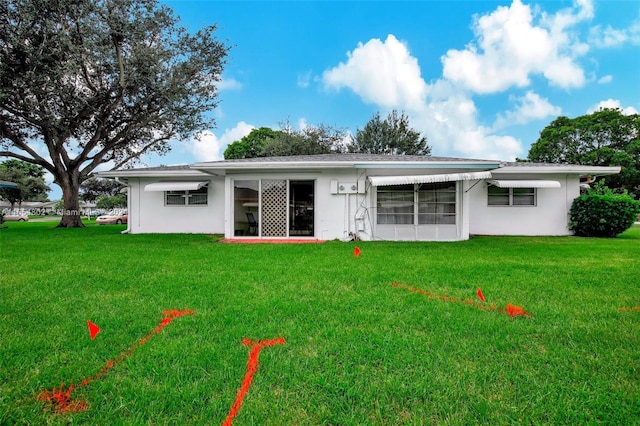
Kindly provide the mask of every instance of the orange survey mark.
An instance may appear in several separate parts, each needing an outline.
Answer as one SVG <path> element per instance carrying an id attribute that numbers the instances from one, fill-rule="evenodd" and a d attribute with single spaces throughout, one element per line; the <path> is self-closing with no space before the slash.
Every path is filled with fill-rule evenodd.
<path id="1" fill-rule="evenodd" d="M 88 326 L 89 331 L 91 340 L 94 340 L 97 334 L 101 331 L 100 327 L 95 324 L 89 320 L 87 320 Z"/>
<path id="2" fill-rule="evenodd" d="M 636 311 L 640 312 L 640 306 L 636 307 L 623 307 L 619 308 L 619 311 L 622 312 L 627 312 Z"/>
<path id="3" fill-rule="evenodd" d="M 257 371 L 259 354 L 264 347 L 285 344 L 285 338 L 276 338 L 276 339 L 260 341 L 252 341 L 248 339 L 243 340 L 244 345 L 251 347 L 248 360 L 246 373 L 235 401 L 229 412 L 227 417 L 223 423 L 223 426 L 231 426 L 233 421 L 241 407 L 244 398 L 249 389 L 253 379 L 253 377 Z"/>
<path id="4" fill-rule="evenodd" d="M 529 317 L 530 315 L 521 307 L 509 304 L 504 308 L 500 309 L 494 304 L 484 304 L 485 298 L 480 289 L 478 287 L 477 295 L 481 302 L 470 299 L 458 299 L 444 295 L 437 295 L 428 291 L 392 281 L 391 285 L 398 288 L 402 288 L 415 293 L 424 295 L 431 299 L 435 299 L 447 302 L 464 304 L 475 307 L 482 310 L 491 311 L 498 311 L 507 314 L 511 317 L 522 316 Z"/>
<path id="5" fill-rule="evenodd" d="M 147 335 L 133 345 L 116 359 L 107 361 L 104 367 L 95 375 L 83 380 L 79 385 L 70 384 L 67 388 L 63 385 L 56 389 L 43 391 L 36 396 L 40 401 L 47 402 L 53 410 L 61 413 L 81 411 L 87 409 L 87 403 L 83 401 L 72 400 L 72 393 L 105 376 L 109 370 L 132 353 L 136 349 L 148 341 L 151 337 L 159 332 L 176 318 L 185 315 L 191 315 L 195 313 L 190 310 L 169 310 L 162 312 L 164 316 L 159 325 L 155 328 Z"/>

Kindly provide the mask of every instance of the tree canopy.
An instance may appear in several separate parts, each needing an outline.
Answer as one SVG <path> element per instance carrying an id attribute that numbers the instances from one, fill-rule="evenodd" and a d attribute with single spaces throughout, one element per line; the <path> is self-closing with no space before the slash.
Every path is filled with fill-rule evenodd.
<path id="1" fill-rule="evenodd" d="M 91 177 L 83 183 L 80 189 L 80 199 L 87 202 L 95 202 L 100 196 L 116 196 L 123 195 L 120 193 L 123 188 L 123 186 L 117 182 L 111 179 L 100 179 L 93 177 Z"/>
<path id="2" fill-rule="evenodd" d="M 233 159 L 254 158 L 263 156 L 262 151 L 265 141 L 275 138 L 279 132 L 267 127 L 261 127 L 259 128 L 254 128 L 250 133 L 239 140 L 229 144 L 225 150 L 224 155 L 224 159 Z"/>
<path id="3" fill-rule="evenodd" d="M 228 146 L 224 153 L 224 159 L 234 159 L 264 157 L 321 154 L 345 151 L 344 142 L 347 138 L 346 132 L 323 124 L 316 126 L 308 126 L 301 130 L 295 130 L 286 122 L 281 130 L 273 130 L 267 127 L 263 127 L 253 130 L 239 141 L 234 142 Z"/>
<path id="4" fill-rule="evenodd" d="M 0 188 L 0 198 L 4 198 L 13 205 L 20 204 L 24 201 L 48 201 L 48 192 L 51 190 L 44 180 L 45 170 L 41 167 L 18 160 L 12 159 L 0 163 L 0 179 L 9 181 L 17 184 L 18 188 Z"/>
<path id="5" fill-rule="evenodd" d="M 107 210 L 111 210 L 117 208 L 122 208 L 127 207 L 127 199 L 124 194 L 112 195 L 114 196 L 107 195 L 103 195 L 98 198 L 96 204 L 96 208 L 101 209 Z"/>
<path id="6" fill-rule="evenodd" d="M 53 175 L 54 182 L 62 188 L 65 214 L 59 226 L 72 227 L 81 226 L 78 195 L 80 186 L 100 164 L 107 162 L 115 168 L 132 165 L 143 153 L 167 153 L 172 140 L 185 139 L 197 131 L 215 126 L 212 115 L 207 113 L 219 104 L 216 83 L 220 81 L 229 47 L 215 38 L 216 25 L 206 27 L 191 35 L 181 26 L 172 11 L 155 0 L 7 0 L 0 3 L 0 157 L 10 157 L 41 166 Z"/>
<path id="7" fill-rule="evenodd" d="M 640 114 L 624 115 L 620 109 L 602 109 L 593 113 L 571 119 L 563 116 L 557 118 L 541 131 L 540 136 L 536 142 L 532 144 L 526 161 L 601 166 L 621 166 L 621 174 L 606 177 L 608 187 L 639 193 L 640 189 Z"/>
<path id="8" fill-rule="evenodd" d="M 368 121 L 362 130 L 358 129 L 356 135 L 350 148 L 351 152 L 375 154 L 416 155 L 430 155 L 431 149 L 427 142 L 427 138 L 415 130 L 410 127 L 408 116 L 403 111 L 400 115 L 397 110 L 394 110 L 383 120 L 378 112 Z"/>
<path id="9" fill-rule="evenodd" d="M 346 137 L 346 133 L 342 130 L 336 129 L 327 125 L 321 124 L 316 127 L 312 126 L 308 126 L 301 130 L 294 130 L 288 125 L 274 137 L 266 141 L 262 150 L 262 156 L 282 156 L 303 155 L 326 154 L 330 153 L 343 152 L 344 149 L 342 144 Z"/>

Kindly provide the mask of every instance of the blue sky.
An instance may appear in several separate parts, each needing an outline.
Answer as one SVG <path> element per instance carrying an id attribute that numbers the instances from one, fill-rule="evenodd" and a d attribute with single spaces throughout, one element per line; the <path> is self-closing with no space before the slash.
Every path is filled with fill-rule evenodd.
<path id="1" fill-rule="evenodd" d="M 603 107 L 621 107 L 627 114 L 640 112 L 640 2 L 628 0 L 526 1 L 211 1 L 160 0 L 171 7 L 190 31 L 216 22 L 219 38 L 233 45 L 220 87 L 220 105 L 213 113 L 217 122 L 216 129 L 203 129 L 200 139 L 174 143 L 172 152 L 164 157 L 144 156 L 143 164 L 151 166 L 181 164 L 221 159 L 227 145 L 249 133 L 252 128 L 266 126 L 275 129 L 288 120 L 294 128 L 324 124 L 356 133 L 378 110 L 384 116 L 393 109 L 406 112 L 413 127 L 427 136 L 433 155 L 508 160 L 525 156 L 541 130 L 559 115 L 575 117 Z"/>

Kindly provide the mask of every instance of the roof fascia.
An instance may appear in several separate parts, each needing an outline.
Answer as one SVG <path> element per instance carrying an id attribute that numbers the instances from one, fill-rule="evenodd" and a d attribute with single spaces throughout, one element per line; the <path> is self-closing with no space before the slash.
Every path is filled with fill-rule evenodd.
<path id="1" fill-rule="evenodd" d="M 208 173 L 213 170 L 229 171 L 240 170 L 261 170 L 276 169 L 280 170 L 287 169 L 308 169 L 331 168 L 352 168 L 354 163 L 346 162 L 247 162 L 245 163 L 217 163 L 213 164 L 201 163 L 197 163 L 191 166 L 192 169 L 199 170 Z"/>
<path id="2" fill-rule="evenodd" d="M 524 173 L 531 174 L 568 174 L 591 175 L 611 175 L 620 173 L 622 167 L 594 166 L 572 165 L 565 165 L 559 166 L 534 166 L 530 167 L 526 166 L 505 166 L 495 170 L 495 173 L 506 174 L 520 174 Z"/>
<path id="3" fill-rule="evenodd" d="M 125 178 L 136 177 L 202 177 L 207 175 L 200 171 L 191 169 L 179 170 L 168 170 L 164 171 L 156 170 L 139 170 L 123 170 L 105 171 L 97 172 L 96 175 L 100 177 L 121 177 Z"/>
<path id="4" fill-rule="evenodd" d="M 436 169 L 481 169 L 486 170 L 500 168 L 500 162 L 460 162 L 456 161 L 448 162 L 418 162 L 396 161 L 359 162 L 343 161 L 308 161 L 304 162 L 259 162 L 233 163 L 197 163 L 191 166 L 192 169 L 200 170 L 209 174 L 213 170 L 220 170 L 228 173 L 250 171 L 254 172 L 261 171 L 278 171 L 312 169 L 316 170 L 321 169 Z"/>
<path id="5" fill-rule="evenodd" d="M 375 162 L 373 163 L 357 163 L 353 165 L 354 168 L 361 169 L 475 169 L 490 170 L 500 168 L 500 162 L 487 162 L 483 163 L 473 162 Z"/>

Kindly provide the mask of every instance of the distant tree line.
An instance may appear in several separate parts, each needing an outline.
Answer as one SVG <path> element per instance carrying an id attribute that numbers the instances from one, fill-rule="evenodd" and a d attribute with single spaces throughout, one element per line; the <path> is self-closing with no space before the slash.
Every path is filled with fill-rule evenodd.
<path id="1" fill-rule="evenodd" d="M 110 179 L 100 179 L 92 177 L 83 183 L 80 189 L 80 199 L 86 202 L 95 203 L 97 208 L 108 210 L 119 207 L 127 207 L 127 202 L 126 195 L 122 192 L 123 186 L 115 181 Z"/>
<path id="2" fill-rule="evenodd" d="M 24 201 L 48 201 L 49 186 L 45 182 L 45 171 L 42 167 L 18 160 L 11 159 L 0 163 L 0 180 L 8 181 L 17 184 L 17 188 L 0 188 L 0 199 L 4 199 L 10 202 L 13 209 L 17 204 L 18 208 Z"/>
<path id="3" fill-rule="evenodd" d="M 305 155 L 350 152 L 359 153 L 408 155 L 429 155 L 431 150 L 426 137 L 410 127 L 408 115 L 394 110 L 385 119 L 381 119 L 380 113 L 376 113 L 370 120 L 363 129 L 358 129 L 355 136 L 341 129 L 336 129 L 328 125 L 308 126 L 301 130 L 292 129 L 288 121 L 280 131 L 265 127 L 253 129 L 251 133 L 241 139 L 230 144 L 224 152 L 224 159 L 235 159 L 280 156 Z"/>
<path id="4" fill-rule="evenodd" d="M 20 207 L 23 202 L 49 201 L 48 194 L 52 189 L 45 182 L 45 171 L 43 167 L 19 160 L 11 159 L 0 163 L 0 180 L 17 183 L 17 188 L 0 188 L 0 198 L 8 201 L 12 204 L 12 208 Z M 80 199 L 86 202 L 95 203 L 98 208 L 109 209 L 116 207 L 123 207 L 127 205 L 126 195 L 121 192 L 123 186 L 111 179 L 99 179 L 92 177 L 83 183 L 80 189 Z M 62 210 L 63 206 L 61 204 L 58 209 Z"/>

